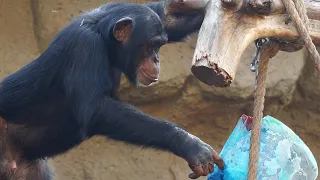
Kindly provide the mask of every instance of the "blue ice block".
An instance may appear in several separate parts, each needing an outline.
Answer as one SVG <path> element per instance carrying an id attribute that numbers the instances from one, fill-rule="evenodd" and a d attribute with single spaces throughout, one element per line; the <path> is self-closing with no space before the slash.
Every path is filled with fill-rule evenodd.
<path id="1" fill-rule="evenodd" d="M 315 180 L 318 175 L 318 170 L 317 163 L 312 153 L 302 140 L 289 128 L 284 124 L 271 116 L 267 116 L 263 118 L 261 129 L 260 149 L 257 180 Z M 249 157 L 251 129 L 252 123 L 252 118 L 245 115 L 243 115 L 238 122 L 235 128 L 223 148 L 220 154 L 225 163 L 225 168 L 222 172 L 215 164 L 215 171 L 208 176 L 208 180 L 247 180 Z"/>

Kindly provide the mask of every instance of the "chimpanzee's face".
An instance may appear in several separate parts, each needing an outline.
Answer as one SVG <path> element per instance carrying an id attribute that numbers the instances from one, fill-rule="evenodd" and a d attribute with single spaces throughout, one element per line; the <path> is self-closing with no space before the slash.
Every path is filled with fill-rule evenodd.
<path id="1" fill-rule="evenodd" d="M 122 51 L 118 51 L 120 54 L 117 56 L 121 58 L 122 63 L 121 68 L 124 73 L 128 78 L 130 82 L 136 86 L 146 87 L 151 85 L 159 80 L 160 67 L 160 63 L 159 52 L 160 47 L 167 43 L 167 36 L 164 32 L 160 19 L 154 19 L 148 20 L 146 25 L 139 25 L 135 23 L 134 28 L 132 19 L 119 20 L 114 30 L 114 36 L 117 40 L 121 42 L 122 46 Z M 152 27 L 147 28 L 147 24 Z"/>
<path id="2" fill-rule="evenodd" d="M 159 51 L 160 47 L 166 43 L 167 42 L 167 38 L 162 36 L 156 36 L 151 39 L 151 40 L 144 43 L 144 44 L 140 50 L 142 52 L 140 58 L 138 61 L 136 72 L 136 76 L 137 82 L 136 80 L 136 85 L 141 86 L 149 86 L 158 81 L 159 80 L 160 68 L 160 64 Z"/>

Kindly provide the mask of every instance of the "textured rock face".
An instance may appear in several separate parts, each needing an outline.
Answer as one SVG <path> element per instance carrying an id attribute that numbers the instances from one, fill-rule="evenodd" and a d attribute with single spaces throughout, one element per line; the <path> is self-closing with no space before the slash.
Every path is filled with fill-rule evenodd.
<path id="1" fill-rule="evenodd" d="M 254 49 L 253 45 L 248 48 L 243 56 L 235 81 L 231 87 L 222 89 L 206 86 L 193 77 L 190 70 L 193 53 L 196 41 L 196 36 L 192 36 L 186 43 L 167 45 L 161 49 L 161 68 L 160 82 L 152 87 L 143 89 L 132 89 L 124 77 L 120 91 L 123 100 L 135 104 L 143 111 L 154 116 L 171 120 L 181 125 L 191 132 L 210 144 L 219 152 L 242 113 L 251 114 L 253 98 L 254 74 L 248 69 Z M 159 179 L 172 180 L 186 180 L 189 172 L 188 166 L 183 160 L 168 153 L 142 149 L 106 139 L 102 137 L 95 137 L 85 142 L 78 147 L 52 161 L 56 174 L 56 180 L 96 180 L 100 179 L 121 180 Z M 10 0 L 0 0 L 0 76 L 3 77 L 13 72 L 39 55 L 47 46 L 55 34 L 69 22 L 72 17 L 76 16 L 83 11 L 89 10 L 103 3 L 111 1 L 99 0 L 80 0 L 76 1 L 70 0 L 35 0 L 31 1 L 25 0 L 16 1 Z M 312 150 L 318 160 L 320 160 L 319 147 L 320 129 L 319 102 L 314 100 L 319 99 L 320 82 L 319 76 L 312 65 L 312 61 L 307 56 L 304 50 L 293 53 L 279 53 L 275 58 L 271 60 L 268 78 L 268 83 L 266 107 L 266 113 L 271 115 L 281 120 L 296 132 Z M 146 1 L 136 1 L 129 1 L 139 3 Z"/>
<path id="2" fill-rule="evenodd" d="M 16 70 L 21 66 L 29 61 L 39 54 L 38 48 L 36 40 L 33 29 L 33 18 L 31 15 L 30 3 L 28 0 L 14 1 L 0 1 L 0 52 L 1 65 L 0 68 L 0 75 L 3 76 L 8 74 Z"/>

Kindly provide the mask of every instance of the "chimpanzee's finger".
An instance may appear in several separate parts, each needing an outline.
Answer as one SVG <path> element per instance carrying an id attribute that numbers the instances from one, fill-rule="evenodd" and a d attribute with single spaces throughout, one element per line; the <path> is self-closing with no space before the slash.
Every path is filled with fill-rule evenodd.
<path id="1" fill-rule="evenodd" d="M 200 165 L 194 165 L 196 166 L 192 165 L 189 165 L 191 169 L 193 172 L 194 173 L 189 174 L 189 178 L 193 179 L 197 179 L 198 178 L 204 174 L 204 170 L 202 166 L 203 165 L 198 164 Z"/>
<path id="2" fill-rule="evenodd" d="M 208 164 L 204 165 L 203 166 L 203 172 L 202 176 L 207 176 L 209 173 L 209 168 Z"/>
<path id="3" fill-rule="evenodd" d="M 214 170 L 214 166 L 212 162 L 209 162 L 208 166 L 209 172 L 210 173 L 212 173 Z"/>
<path id="4" fill-rule="evenodd" d="M 200 177 L 201 176 L 194 174 L 196 173 L 191 173 L 190 175 L 189 173 L 189 178 L 192 179 L 196 179 Z"/>
<path id="5" fill-rule="evenodd" d="M 214 151 L 212 157 L 213 157 L 213 161 L 216 163 L 219 168 L 219 169 L 224 170 L 224 163 L 222 158 Z"/>

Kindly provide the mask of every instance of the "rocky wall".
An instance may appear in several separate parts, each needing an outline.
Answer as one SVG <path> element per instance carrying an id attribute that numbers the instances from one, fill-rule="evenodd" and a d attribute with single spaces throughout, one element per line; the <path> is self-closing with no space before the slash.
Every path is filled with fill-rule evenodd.
<path id="1" fill-rule="evenodd" d="M 254 74 L 248 69 L 254 49 L 253 44 L 248 48 L 242 58 L 235 82 L 228 88 L 222 89 L 208 86 L 195 79 L 190 70 L 193 53 L 196 41 L 196 34 L 184 43 L 167 45 L 161 49 L 161 65 L 160 82 L 149 88 L 141 88 L 133 89 L 123 77 L 120 93 L 123 100 L 134 104 L 143 111 L 154 116 L 168 119 L 177 123 L 213 146 L 219 152 L 242 113 L 252 114 Z M 101 137 L 94 137 L 67 153 L 52 160 L 57 180 L 98 180 L 102 179 L 115 180 L 137 180 L 148 179 L 182 180 L 186 179 L 189 172 L 188 166 L 183 160 L 168 153 L 143 149 L 117 142 Z M 62 28 L 75 16 L 84 11 L 89 10 L 109 1 L 103 0 L 0 0 L 0 77 L 3 77 L 15 71 L 38 56 L 46 47 L 56 33 Z M 320 144 L 318 140 L 320 136 L 320 111 L 318 99 L 320 98 L 320 78 L 305 50 L 293 53 L 280 53 L 271 60 L 267 84 L 266 114 L 269 114 L 283 121 L 299 135 L 310 147 L 319 162 L 320 159 Z M 131 1 L 140 4 L 143 0 Z"/>

